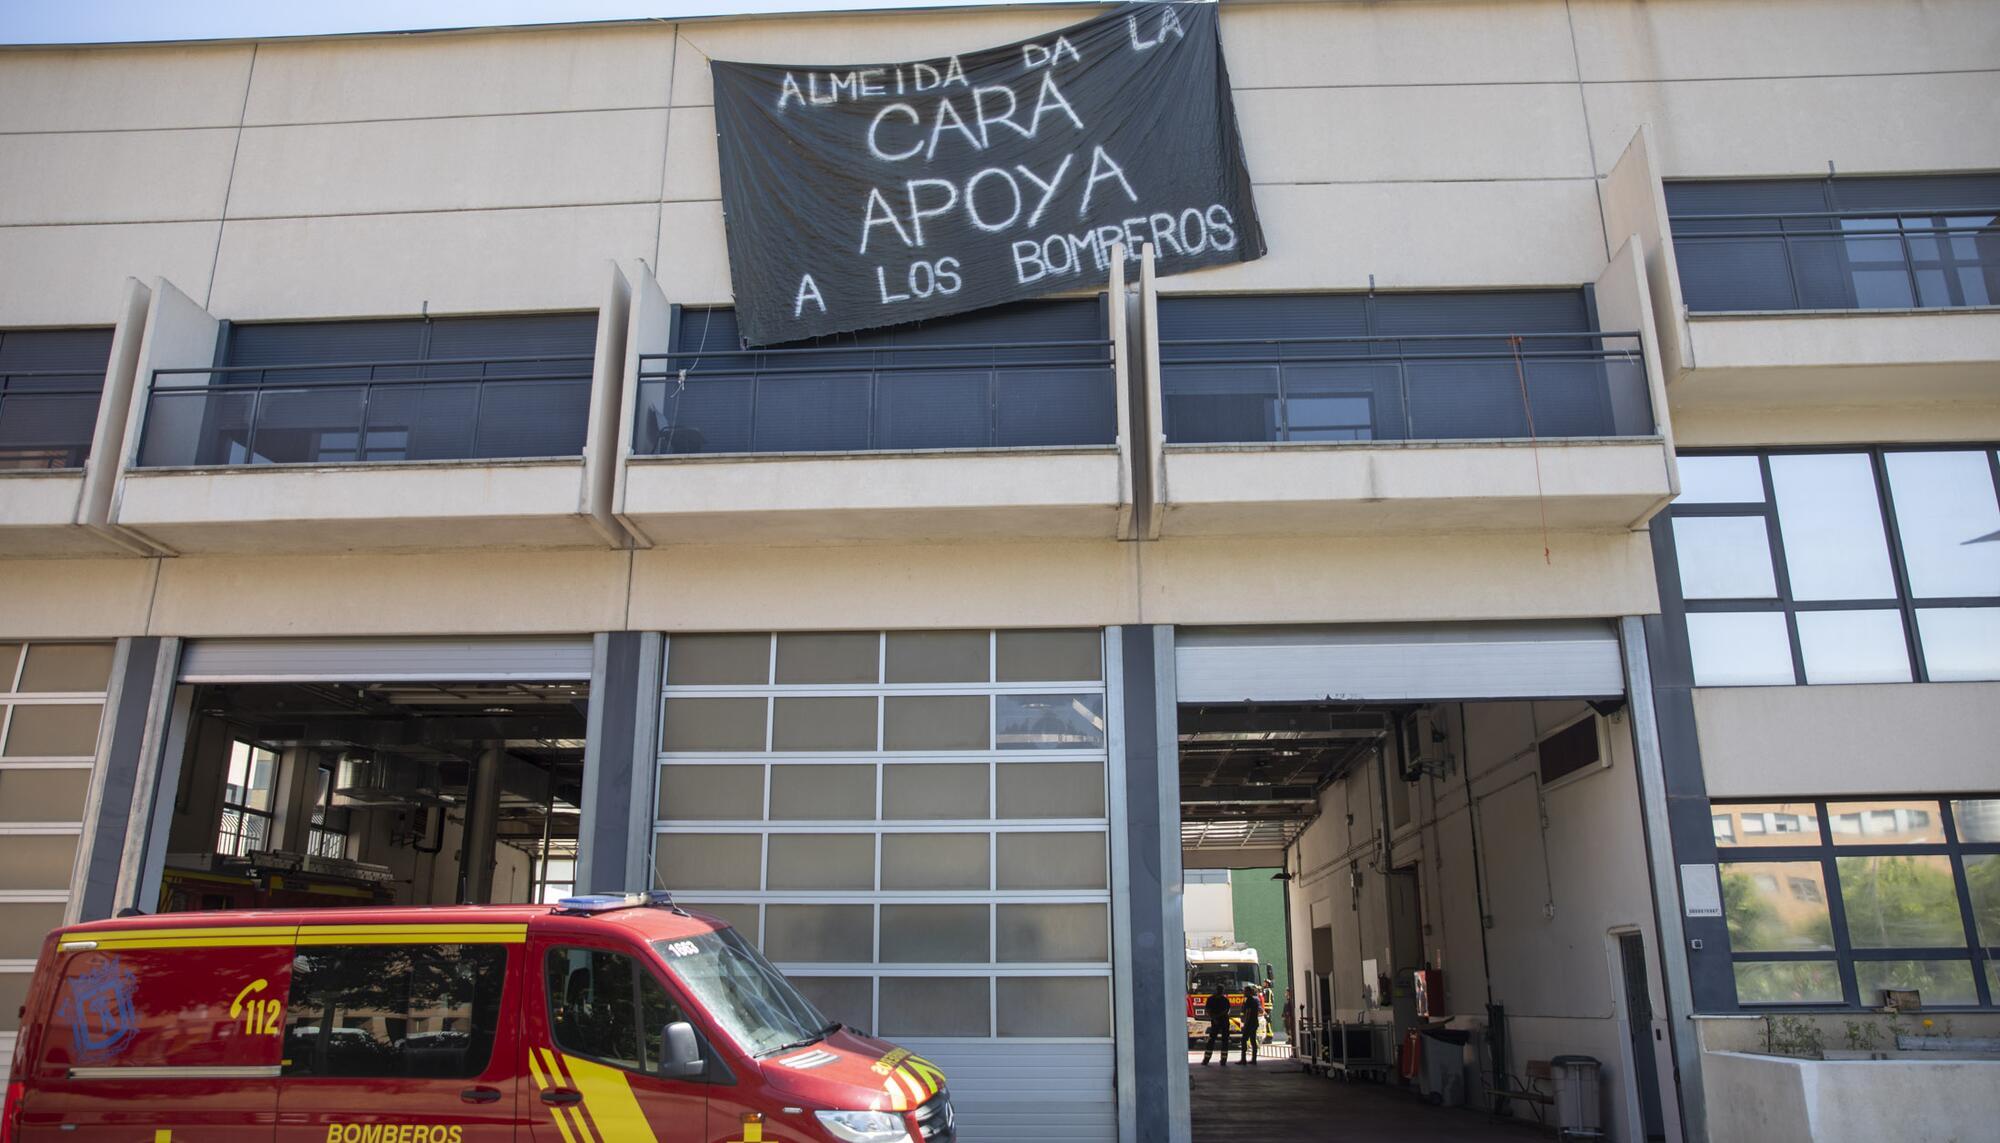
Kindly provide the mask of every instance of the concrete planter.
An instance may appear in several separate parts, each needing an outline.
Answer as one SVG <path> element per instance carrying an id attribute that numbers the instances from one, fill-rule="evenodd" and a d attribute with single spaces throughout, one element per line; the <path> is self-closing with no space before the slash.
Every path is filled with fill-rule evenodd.
<path id="1" fill-rule="evenodd" d="M 1712 1143 L 1861 1143 L 1893 1138 L 1904 1143 L 1954 1143 L 1990 1137 L 1993 1123 L 2000 1120 L 2000 1059 L 1935 1058 L 1937 1054 L 1899 1051 L 1879 1053 L 1888 1058 L 1802 1059 L 1736 1052 L 1705 1052 L 1703 1072 L 1707 1092 L 1709 1135 Z"/>

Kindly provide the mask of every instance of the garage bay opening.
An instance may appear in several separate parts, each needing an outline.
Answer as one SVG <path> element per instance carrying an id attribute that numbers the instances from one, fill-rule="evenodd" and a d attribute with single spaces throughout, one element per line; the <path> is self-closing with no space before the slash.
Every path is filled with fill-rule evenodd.
<path id="1" fill-rule="evenodd" d="M 583 776 L 589 683 L 586 678 L 557 680 L 233 682 L 183 686 L 177 721 L 183 740 L 157 906 L 163 912 L 218 909 L 555 901 L 573 889 Z"/>
<path id="2" fill-rule="evenodd" d="M 1632 737 L 1615 639 L 1609 626 L 1577 625 L 1181 632 L 1178 640 L 1179 742 L 1193 1138 L 1292 1137 L 1528 1139 L 1558 1128 L 1577 1138 L 1678 1139 L 1656 945 Z M 1203 1065 L 1212 997 L 1254 946 L 1258 986 L 1269 962 L 1271 1045 L 1258 1044 L 1257 1067 L 1242 1067 L 1241 1022 L 1250 981 L 1232 995 L 1230 1066 Z M 1234 897 L 1247 884 L 1276 888 L 1285 918 L 1276 938 L 1215 934 L 1217 881 Z"/>

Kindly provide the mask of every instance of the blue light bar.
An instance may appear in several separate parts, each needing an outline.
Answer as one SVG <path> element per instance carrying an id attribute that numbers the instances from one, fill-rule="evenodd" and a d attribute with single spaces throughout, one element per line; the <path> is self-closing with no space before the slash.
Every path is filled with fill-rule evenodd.
<path id="1" fill-rule="evenodd" d="M 562 913 L 590 915 L 637 907 L 652 907 L 678 910 L 669 891 L 655 890 L 646 893 L 604 894 L 564 897 L 557 902 L 556 911 Z"/>

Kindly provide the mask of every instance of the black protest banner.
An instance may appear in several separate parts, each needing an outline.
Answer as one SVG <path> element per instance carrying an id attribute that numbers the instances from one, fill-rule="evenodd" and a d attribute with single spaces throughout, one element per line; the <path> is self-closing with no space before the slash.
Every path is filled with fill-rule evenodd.
<path id="1" fill-rule="evenodd" d="M 1094 284 L 1107 272 L 1113 244 L 1153 243 L 1161 275 L 1258 258 L 1265 251 L 1234 116 L 1214 4 L 1136 3 L 1036 39 L 964 55 L 898 64 L 824 67 L 713 62 L 722 192 L 739 327 L 748 345 L 763 345 L 956 313 Z"/>

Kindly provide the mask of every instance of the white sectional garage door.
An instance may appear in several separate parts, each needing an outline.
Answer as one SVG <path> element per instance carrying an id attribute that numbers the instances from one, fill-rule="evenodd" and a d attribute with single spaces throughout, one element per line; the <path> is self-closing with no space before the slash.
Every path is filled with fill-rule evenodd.
<path id="1" fill-rule="evenodd" d="M 1116 1138 L 1108 872 L 1107 744 L 1101 631 L 980 631 L 686 635 L 668 637 L 656 823 L 655 879 L 687 904 L 728 917 L 830 1016 L 916 1050 L 942 1067 L 952 1088 L 962 1138 L 989 1143 L 1105 1143 Z"/>
<path id="2" fill-rule="evenodd" d="M 419 638 L 264 640 L 240 639 L 190 641 L 183 652 L 180 679 L 188 683 L 263 682 L 371 682 L 588 681 L 592 673 L 592 641 L 587 637 L 525 637 L 517 638 Z"/>
<path id="3" fill-rule="evenodd" d="M 1268 628 L 1181 628 L 1176 635 L 1177 698 L 1181 702 L 1370 702 L 1608 697 L 1625 693 L 1618 637 L 1610 621 L 1565 621 L 1561 622 L 1382 625 Z"/>

